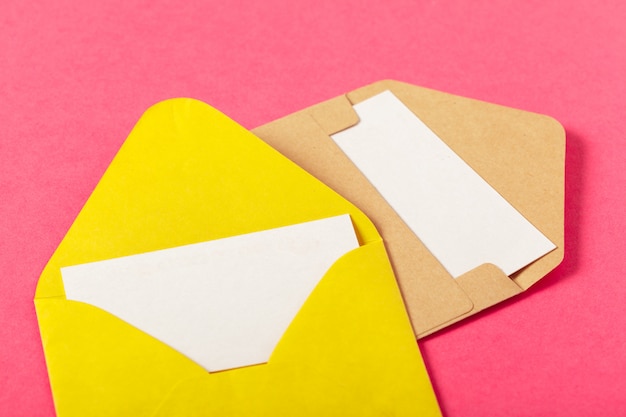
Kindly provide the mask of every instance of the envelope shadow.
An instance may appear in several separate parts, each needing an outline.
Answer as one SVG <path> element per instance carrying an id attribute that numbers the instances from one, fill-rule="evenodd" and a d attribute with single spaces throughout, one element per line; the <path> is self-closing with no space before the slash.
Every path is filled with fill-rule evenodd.
<path id="1" fill-rule="evenodd" d="M 565 183 L 564 220 L 564 241 L 565 245 L 563 262 L 532 287 L 518 295 L 441 330 L 420 340 L 428 340 L 455 330 L 459 326 L 471 325 L 473 321 L 483 319 L 486 315 L 496 314 L 502 309 L 506 308 L 512 303 L 522 302 L 525 298 L 533 296 L 552 287 L 573 276 L 579 267 L 581 234 L 580 225 L 584 215 L 583 209 L 588 182 L 585 157 L 585 145 L 582 137 L 577 132 L 566 129 Z M 428 350 L 423 348 L 422 352 L 427 368 L 429 368 Z M 434 378 L 432 381 L 435 392 L 439 398 L 438 381 Z M 445 417 L 445 404 L 440 404 Z"/>

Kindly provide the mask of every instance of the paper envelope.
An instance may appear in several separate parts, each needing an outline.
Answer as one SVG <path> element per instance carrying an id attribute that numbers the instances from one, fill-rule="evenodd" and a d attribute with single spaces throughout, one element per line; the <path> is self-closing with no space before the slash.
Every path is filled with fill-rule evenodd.
<path id="1" fill-rule="evenodd" d="M 35 302 L 56 410 L 59 416 L 251 416 L 382 416 L 436 416 L 440 413 L 379 233 L 365 215 L 352 204 L 240 126 L 206 104 L 189 99 L 173 99 L 151 107 L 138 122 L 46 266 L 38 283 Z M 361 246 L 339 258 L 323 277 L 280 340 L 267 363 L 212 373 L 163 343 L 97 307 L 66 299 L 60 268 L 146 252 L 310 221 L 349 213 Z"/>
<path id="2" fill-rule="evenodd" d="M 381 81 L 300 111 L 252 130 L 258 136 L 360 208 L 373 222 L 382 235 L 416 335 L 422 337 L 526 290 L 558 265 L 563 258 L 564 182 L 565 135 L 561 125 L 549 117 L 431 90 L 395 81 Z M 496 266 L 486 263 L 454 279 L 389 205 L 377 190 L 333 141 L 330 136 L 355 125 L 360 121 L 352 106 L 389 89 L 399 99 L 519 212 L 556 245 L 555 249 L 509 277 Z"/>

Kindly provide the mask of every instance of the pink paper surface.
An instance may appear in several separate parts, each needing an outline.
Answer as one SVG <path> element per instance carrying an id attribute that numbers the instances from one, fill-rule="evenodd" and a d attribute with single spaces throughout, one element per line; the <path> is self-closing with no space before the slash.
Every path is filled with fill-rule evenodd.
<path id="1" fill-rule="evenodd" d="M 0 416 L 53 416 L 54 411 L 32 299 L 39 274 L 135 122 L 147 107 L 167 97 L 190 96 L 206 101 L 250 128 L 374 81 L 389 78 L 549 115 L 559 120 L 567 129 L 566 209 L 566 259 L 560 267 L 526 293 L 424 340 L 421 347 L 445 416 L 626 416 L 626 238 L 626 75 L 626 1 L 442 1 L 388 0 L 381 2 L 323 0 L 244 2 L 206 1 L 112 1 L 104 2 L 3 0 L 0 9 Z"/>

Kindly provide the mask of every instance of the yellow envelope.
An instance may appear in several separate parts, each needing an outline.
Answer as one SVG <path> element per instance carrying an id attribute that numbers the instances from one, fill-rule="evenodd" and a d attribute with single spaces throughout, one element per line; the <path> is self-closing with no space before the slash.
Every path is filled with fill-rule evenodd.
<path id="1" fill-rule="evenodd" d="M 45 268 L 37 288 L 35 302 L 56 410 L 59 416 L 321 416 L 436 416 L 440 413 L 381 239 L 373 224 L 360 210 L 230 119 L 204 103 L 186 98 L 165 101 L 149 109 L 136 125 Z M 351 216 L 361 247 L 343 256 L 329 269 L 288 328 L 266 364 L 212 373 L 168 346 L 110 314 L 91 305 L 66 299 L 60 271 L 62 267 L 125 256 L 305 222 L 347 213 Z"/>

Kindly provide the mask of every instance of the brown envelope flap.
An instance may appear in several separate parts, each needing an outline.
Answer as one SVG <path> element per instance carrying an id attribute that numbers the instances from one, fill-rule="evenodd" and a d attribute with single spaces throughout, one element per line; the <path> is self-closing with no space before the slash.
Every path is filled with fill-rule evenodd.
<path id="1" fill-rule="evenodd" d="M 349 102 L 344 95 L 316 105 L 256 129 L 257 135 L 363 210 L 375 224 L 384 239 L 416 333 L 421 336 L 519 293 L 519 288 L 505 275 L 484 265 L 454 281 L 443 268 L 359 171 L 328 136 L 355 124 L 359 120 L 350 105 L 389 89 L 397 96 L 484 178 L 557 245 L 557 249 L 516 274 L 513 279 L 522 289 L 527 288 L 556 266 L 563 257 L 563 179 L 564 135 L 561 125 L 548 117 L 447 94 L 394 81 L 382 81 L 348 93 Z M 501 284 L 486 287 L 499 279 Z M 484 276 L 477 272 L 485 269 Z"/>
<path id="2" fill-rule="evenodd" d="M 427 336 L 437 331 L 498 303 L 524 291 L 511 279 L 503 279 L 504 273 L 497 266 L 488 263 L 480 266 L 464 274 L 455 280 L 471 299 L 474 305 L 473 310 L 467 313 L 458 316 L 448 321 L 419 334 L 419 338 Z"/>

